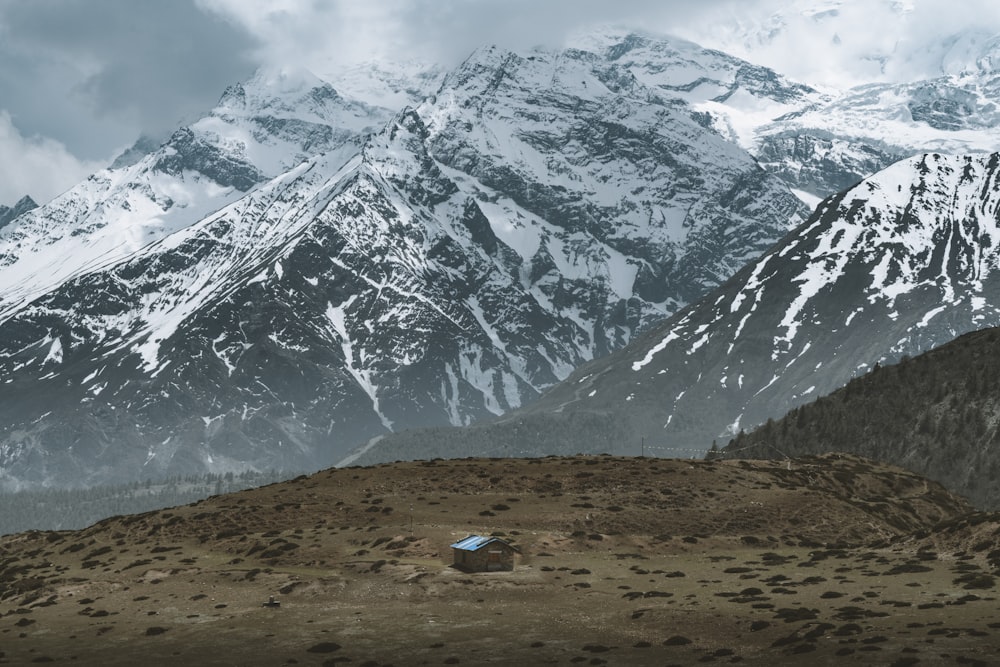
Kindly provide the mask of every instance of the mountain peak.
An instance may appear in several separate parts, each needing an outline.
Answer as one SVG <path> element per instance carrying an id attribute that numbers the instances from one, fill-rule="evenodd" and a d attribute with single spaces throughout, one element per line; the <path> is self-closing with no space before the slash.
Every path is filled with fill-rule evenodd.
<path id="1" fill-rule="evenodd" d="M 139 136 L 132 146 L 131 146 L 116 157 L 109 167 L 109 169 L 122 169 L 138 163 L 141 159 L 157 150 L 169 137 L 154 137 L 144 133 Z"/>
<path id="2" fill-rule="evenodd" d="M 25 195 L 11 207 L 0 205 L 0 229 L 19 216 L 38 207 L 37 203 L 29 196 Z"/>
<path id="3" fill-rule="evenodd" d="M 662 52 L 671 51 L 678 53 L 685 51 L 704 51 L 702 47 L 688 40 L 672 35 L 658 34 L 633 28 L 609 25 L 591 29 L 572 35 L 567 41 L 570 46 L 602 55 L 613 61 L 617 60 L 632 51 L 653 47 L 658 49 Z"/>
<path id="4" fill-rule="evenodd" d="M 246 81 L 228 87 L 224 92 L 214 113 L 218 114 L 235 113 L 261 114 L 266 112 L 275 113 L 294 113 L 335 102 L 341 97 L 331 84 L 321 79 L 305 68 L 291 67 L 261 67 Z"/>
<path id="5" fill-rule="evenodd" d="M 296 93 L 327 85 L 325 81 L 306 68 L 295 66 L 266 66 L 257 69 L 245 85 L 249 88 L 262 88 L 270 94 Z"/>
<path id="6" fill-rule="evenodd" d="M 408 60 L 403 62 L 371 61 L 359 63 L 324 75 L 325 79 L 333 83 L 341 94 L 351 99 L 361 101 L 371 106 L 396 111 L 406 106 L 417 106 L 436 92 L 446 72 L 440 65 L 416 60 Z"/>

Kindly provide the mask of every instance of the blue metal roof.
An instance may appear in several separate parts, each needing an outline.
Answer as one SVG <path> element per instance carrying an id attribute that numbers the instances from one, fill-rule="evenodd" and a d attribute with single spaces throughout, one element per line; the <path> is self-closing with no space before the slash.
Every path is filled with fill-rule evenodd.
<path id="1" fill-rule="evenodd" d="M 455 543 L 451 544 L 451 548 L 468 551 L 476 551 L 488 544 L 496 542 L 504 544 L 516 550 L 516 549 L 504 541 L 496 537 L 484 537 L 476 535 L 471 535 Z"/>

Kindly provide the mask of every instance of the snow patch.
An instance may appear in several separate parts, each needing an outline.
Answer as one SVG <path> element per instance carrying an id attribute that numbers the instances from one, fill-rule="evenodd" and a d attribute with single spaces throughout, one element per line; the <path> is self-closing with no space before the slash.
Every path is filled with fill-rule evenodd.
<path id="1" fill-rule="evenodd" d="M 632 371 L 637 372 L 650 363 L 654 356 L 666 348 L 671 342 L 680 338 L 680 335 L 675 331 L 671 331 L 668 335 L 647 352 L 643 359 L 632 364 Z"/>
<path id="2" fill-rule="evenodd" d="M 63 360 L 63 348 L 61 340 L 58 336 L 53 338 L 47 355 L 43 361 L 43 365 L 51 361 L 57 364 L 61 364 Z"/>
<path id="3" fill-rule="evenodd" d="M 927 312 L 917 325 L 917 327 L 921 328 L 926 327 L 933 318 L 937 315 L 949 309 L 949 305 L 944 305 Z"/>
<path id="4" fill-rule="evenodd" d="M 371 371 L 362 367 L 363 359 L 356 359 L 352 341 L 348 332 L 347 321 L 347 311 L 357 298 L 357 295 L 352 295 L 348 300 L 337 307 L 328 302 L 326 315 L 332 326 L 333 332 L 340 341 L 346 370 L 350 373 L 359 387 L 367 394 L 372 403 L 373 410 L 387 430 L 392 430 L 392 423 L 382 412 L 379 405 L 378 388 L 373 381 Z"/>

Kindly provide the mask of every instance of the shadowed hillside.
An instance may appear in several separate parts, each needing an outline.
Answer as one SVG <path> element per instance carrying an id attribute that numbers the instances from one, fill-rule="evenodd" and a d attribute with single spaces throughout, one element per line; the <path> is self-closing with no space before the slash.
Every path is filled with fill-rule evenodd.
<path id="1" fill-rule="evenodd" d="M 995 509 L 1000 505 L 1000 329 L 992 328 L 968 334 L 927 353 L 895 365 L 879 367 L 826 397 L 795 409 L 779 421 L 772 420 L 751 433 L 738 435 L 723 451 L 723 456 L 774 458 L 842 450 L 897 465 L 922 474 L 969 498 L 977 507 Z"/>

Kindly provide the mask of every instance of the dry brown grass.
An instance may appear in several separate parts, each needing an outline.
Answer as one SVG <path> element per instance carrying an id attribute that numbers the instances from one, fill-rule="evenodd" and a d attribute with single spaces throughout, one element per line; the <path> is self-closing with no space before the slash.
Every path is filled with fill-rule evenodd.
<path id="1" fill-rule="evenodd" d="M 937 549 L 930 526 L 969 512 L 963 501 L 913 475 L 851 457 L 831 456 L 792 463 L 683 461 L 602 457 L 418 462 L 333 471 L 160 512 L 111 519 L 80 532 L 20 534 L 0 540 L 0 662 L 19 665 L 45 661 L 99 665 L 166 664 L 218 665 L 667 664 L 706 662 L 757 664 L 990 664 L 1000 639 L 989 551 Z M 504 534 L 526 554 L 512 573 L 468 574 L 449 568 L 451 543 L 471 532 Z M 271 594 L 282 603 L 278 609 L 261 606 Z"/>

